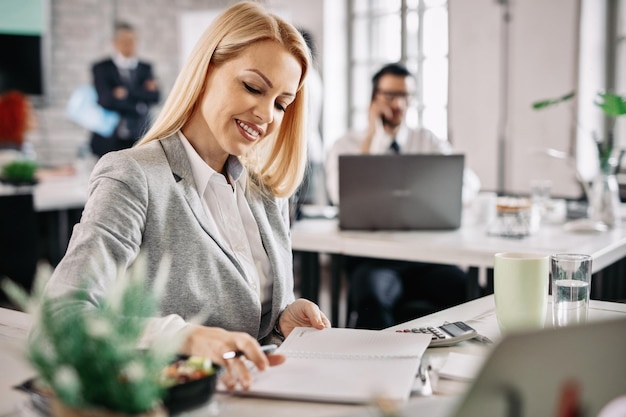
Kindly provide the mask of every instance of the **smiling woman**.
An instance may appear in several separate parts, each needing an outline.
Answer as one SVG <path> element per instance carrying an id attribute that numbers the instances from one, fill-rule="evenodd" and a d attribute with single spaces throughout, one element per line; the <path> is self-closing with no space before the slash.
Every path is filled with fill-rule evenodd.
<path id="1" fill-rule="evenodd" d="M 183 127 L 193 115 L 207 90 L 217 87 L 215 70 L 234 58 L 241 59 L 246 55 L 255 64 L 251 67 L 243 67 L 251 77 L 255 71 L 260 79 L 252 83 L 252 79 L 242 85 L 251 93 L 257 92 L 266 99 L 276 92 L 261 91 L 260 87 L 267 88 L 279 79 L 272 80 L 257 67 L 262 64 L 274 67 L 273 71 L 281 70 L 285 60 L 291 60 L 299 66 L 299 73 L 294 85 L 289 86 L 291 91 L 275 89 L 281 94 L 292 94 L 292 103 L 285 110 L 284 114 L 265 140 L 245 154 L 239 154 L 255 184 L 268 188 L 273 194 L 283 197 L 291 195 L 302 180 L 306 163 L 306 148 L 304 110 L 306 101 L 303 83 L 310 64 L 310 52 L 299 32 L 281 19 L 271 15 L 260 15 L 258 4 L 243 2 L 232 7 L 221 16 L 228 16 L 228 20 L 219 18 L 203 33 L 178 77 L 160 115 L 140 143 L 171 135 Z M 282 50 L 281 58 L 257 52 L 259 46 L 266 46 L 265 53 Z M 236 101 L 231 96 L 227 101 Z M 283 106 L 280 101 L 276 101 L 279 106 Z"/>
<path id="2" fill-rule="evenodd" d="M 229 155 L 245 156 L 257 145 L 273 135 L 279 129 L 285 113 L 296 96 L 302 72 L 299 62 L 281 45 L 273 41 L 268 40 L 259 42 L 253 47 L 246 47 L 236 58 L 216 66 L 210 66 L 205 88 L 200 98 L 200 103 L 184 126 L 182 132 L 196 151 L 211 168 L 222 173 Z M 215 103 L 224 103 L 217 107 Z"/>
<path id="3" fill-rule="evenodd" d="M 47 289 L 47 297 L 55 298 L 85 288 L 88 293 L 83 304 L 63 305 L 58 312 L 89 309 L 99 305 L 104 293 L 118 279 L 119 271 L 133 264 L 141 252 L 147 254 L 147 283 L 153 285 L 159 260 L 167 256 L 173 260 L 157 318 L 153 316 L 141 342 L 150 345 L 157 335 L 186 333 L 180 354 L 206 357 L 223 366 L 222 380 L 227 387 L 249 387 L 252 379 L 246 364 L 251 360 L 260 371 L 284 361 L 283 355 L 264 355 L 259 344 L 277 343 L 297 326 L 330 327 L 329 321 L 314 303 L 304 299 L 294 300 L 288 197 L 296 190 L 303 176 L 306 158 L 304 79 L 309 65 L 309 50 L 297 29 L 266 11 L 257 3 L 241 2 L 224 11 L 204 33 L 180 73 L 161 112 L 146 135 L 134 148 L 109 153 L 100 159 L 91 176 L 90 195 L 80 223 L 76 225 L 66 255 L 58 265 Z M 242 351 L 242 357 L 223 359 L 226 351 Z"/>

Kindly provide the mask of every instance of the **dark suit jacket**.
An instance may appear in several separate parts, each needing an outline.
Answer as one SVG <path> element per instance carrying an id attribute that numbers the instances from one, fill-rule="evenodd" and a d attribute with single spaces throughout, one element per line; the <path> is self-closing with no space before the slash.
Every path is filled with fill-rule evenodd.
<path id="1" fill-rule="evenodd" d="M 140 61 L 133 73 L 130 81 L 125 82 L 114 62 L 110 58 L 94 64 L 92 68 L 93 80 L 98 96 L 98 103 L 104 108 L 118 112 L 121 117 L 120 123 L 127 129 L 128 133 L 126 137 L 120 135 L 121 130 L 119 125 L 110 138 L 106 138 L 92 132 L 91 143 L 92 151 L 100 156 L 110 151 L 122 149 L 131 147 L 147 128 L 148 112 L 150 105 L 157 103 L 159 99 L 159 92 L 145 90 L 144 83 L 148 80 L 153 79 L 152 69 L 150 64 Z M 125 99 L 117 99 L 113 97 L 114 87 L 125 86 L 129 92 Z"/>

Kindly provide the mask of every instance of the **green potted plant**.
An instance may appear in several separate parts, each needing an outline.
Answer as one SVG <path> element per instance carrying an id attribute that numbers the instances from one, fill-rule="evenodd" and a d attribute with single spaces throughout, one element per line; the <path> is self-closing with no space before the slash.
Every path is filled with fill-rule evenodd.
<path id="1" fill-rule="evenodd" d="M 618 94 L 610 92 L 599 92 L 594 104 L 599 107 L 609 120 L 610 124 L 608 128 L 606 137 L 602 137 L 593 132 L 592 136 L 597 148 L 599 167 L 598 173 L 594 178 L 591 185 L 584 183 L 577 170 L 577 177 L 581 182 L 589 204 L 589 216 L 592 221 L 604 224 L 604 227 L 615 228 L 620 222 L 620 205 L 619 186 L 615 175 L 621 164 L 625 149 L 616 149 L 614 135 L 615 125 L 618 117 L 626 115 L 626 100 Z M 556 98 L 538 101 L 533 103 L 533 108 L 539 110 L 565 102 L 575 97 L 576 93 L 572 92 Z"/>
<path id="2" fill-rule="evenodd" d="M 2 173 L 0 178 L 3 182 L 16 185 L 32 185 L 36 183 L 36 175 L 37 166 L 36 162 L 29 160 L 19 159 L 6 163 L 2 168 Z"/>
<path id="3" fill-rule="evenodd" d="M 2 283 L 3 289 L 16 304 L 34 315 L 35 322 L 26 347 L 26 357 L 37 373 L 37 378 L 52 391 L 52 413 L 58 416 L 101 415 L 120 415 L 165 416 L 166 412 L 162 404 L 165 389 L 162 383 L 162 372 L 174 358 L 180 341 L 174 340 L 161 340 L 150 349 L 138 349 L 138 344 L 144 330 L 147 318 L 156 315 L 158 296 L 157 291 L 146 291 L 144 279 L 145 273 L 145 261 L 141 257 L 126 274 L 120 278 L 99 306 L 89 310 L 71 311 L 64 314 L 53 313 L 60 303 L 84 303 L 88 295 L 84 290 L 56 299 L 41 297 L 44 279 L 38 274 L 31 296 L 11 281 L 5 279 Z M 159 281 L 164 279 L 165 273 L 161 271 Z"/>
<path id="4" fill-rule="evenodd" d="M 600 166 L 600 170 L 605 173 L 613 173 L 620 165 L 625 150 L 621 149 L 616 156 L 615 153 L 614 129 L 617 118 L 626 114 L 626 102 L 623 97 L 617 94 L 609 92 L 598 92 L 597 99 L 594 104 L 599 107 L 610 120 L 610 125 L 608 129 L 607 137 L 603 139 L 594 133 L 593 138 L 596 144 Z M 534 102 L 532 106 L 535 110 L 539 110 L 556 105 L 563 102 L 569 101 L 575 97 L 575 93 L 572 92 L 556 98 L 542 100 Z"/>

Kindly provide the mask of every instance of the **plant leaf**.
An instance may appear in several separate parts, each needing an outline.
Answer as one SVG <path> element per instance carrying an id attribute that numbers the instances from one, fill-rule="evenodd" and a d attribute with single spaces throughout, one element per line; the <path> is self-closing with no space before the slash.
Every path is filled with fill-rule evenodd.
<path id="1" fill-rule="evenodd" d="M 575 96 L 575 92 L 571 92 L 566 94 L 560 97 L 555 98 L 542 100 L 535 102 L 532 105 L 533 109 L 537 110 L 549 107 L 571 99 Z"/>
<path id="2" fill-rule="evenodd" d="M 617 117 L 626 114 L 626 102 L 622 96 L 613 93 L 608 92 L 604 93 L 598 93 L 598 101 L 595 102 L 596 105 L 601 108 L 604 113 L 608 116 L 613 117 Z"/>

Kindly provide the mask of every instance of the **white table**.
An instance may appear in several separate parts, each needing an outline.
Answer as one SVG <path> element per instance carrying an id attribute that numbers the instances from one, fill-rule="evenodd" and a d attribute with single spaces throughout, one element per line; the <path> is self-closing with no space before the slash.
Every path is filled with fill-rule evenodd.
<path id="1" fill-rule="evenodd" d="M 291 230 L 293 250 L 313 255 L 304 262 L 302 270 L 303 280 L 303 296 L 316 300 L 319 284 L 319 277 L 316 269 L 317 253 L 327 253 L 333 255 L 331 294 L 331 320 L 337 324 L 341 275 L 340 267 L 336 265 L 338 258 L 343 255 L 461 265 L 478 268 L 480 275 L 493 266 L 494 253 L 502 252 L 534 252 L 546 254 L 563 253 L 583 253 L 591 255 L 593 259 L 592 267 L 594 274 L 626 256 L 626 225 L 607 232 L 589 232 L 585 233 L 566 231 L 562 225 L 545 225 L 535 234 L 522 239 L 507 238 L 487 235 L 484 225 L 465 225 L 456 230 L 446 231 L 346 231 L 338 229 L 338 221 L 334 219 L 304 219 L 294 223 Z M 475 281 L 470 293 L 474 292 L 479 282 Z"/>
<path id="2" fill-rule="evenodd" d="M 28 402 L 28 396 L 11 388 L 11 387 L 33 376 L 33 372 L 23 359 L 24 342 L 31 320 L 29 315 L 5 309 L 0 309 L 0 386 L 0 417 L 17 417 Z M 379 415 L 371 407 L 365 406 L 279 400 L 244 397 L 218 393 L 215 398 L 220 417 L 255 417 L 263 415 L 292 417 L 296 414 L 298 417 L 365 416 Z M 495 318 L 495 312 L 493 296 L 488 296 L 385 330 L 389 331 L 410 327 L 421 327 L 441 324 L 445 321 L 464 321 L 481 333 L 497 343 L 501 337 Z M 434 395 L 430 397 L 411 397 L 405 406 L 407 415 L 434 415 L 435 410 L 449 409 L 468 388 L 470 383 L 435 378 Z M 472 341 L 465 341 L 453 347 L 427 349 L 426 356 L 436 372 L 445 363 L 448 353 L 455 352 L 467 353 L 486 357 L 494 346 Z M 594 321 L 605 320 L 626 316 L 626 304 L 615 303 L 591 300 L 589 320 Z M 189 413 L 189 417 L 211 416 L 209 408 L 205 407 Z M 550 326 L 552 314 L 548 313 L 545 326 Z M 433 410 L 432 414 L 427 413 L 426 410 Z"/>
<path id="3" fill-rule="evenodd" d="M 61 176 L 47 179 L 35 186 L 33 191 L 34 199 L 34 204 L 36 212 L 49 211 L 61 211 L 78 208 L 79 209 L 83 208 L 87 200 L 88 192 L 88 174 L 79 174 L 70 176 Z"/>
<path id="4" fill-rule="evenodd" d="M 17 186 L 0 184 L 0 194 L 3 195 L 33 193 L 34 208 L 36 212 L 55 211 L 60 211 L 85 207 L 84 206 L 87 200 L 88 192 L 88 186 L 89 172 L 70 175 L 48 176 L 44 180 L 33 186 Z"/>

